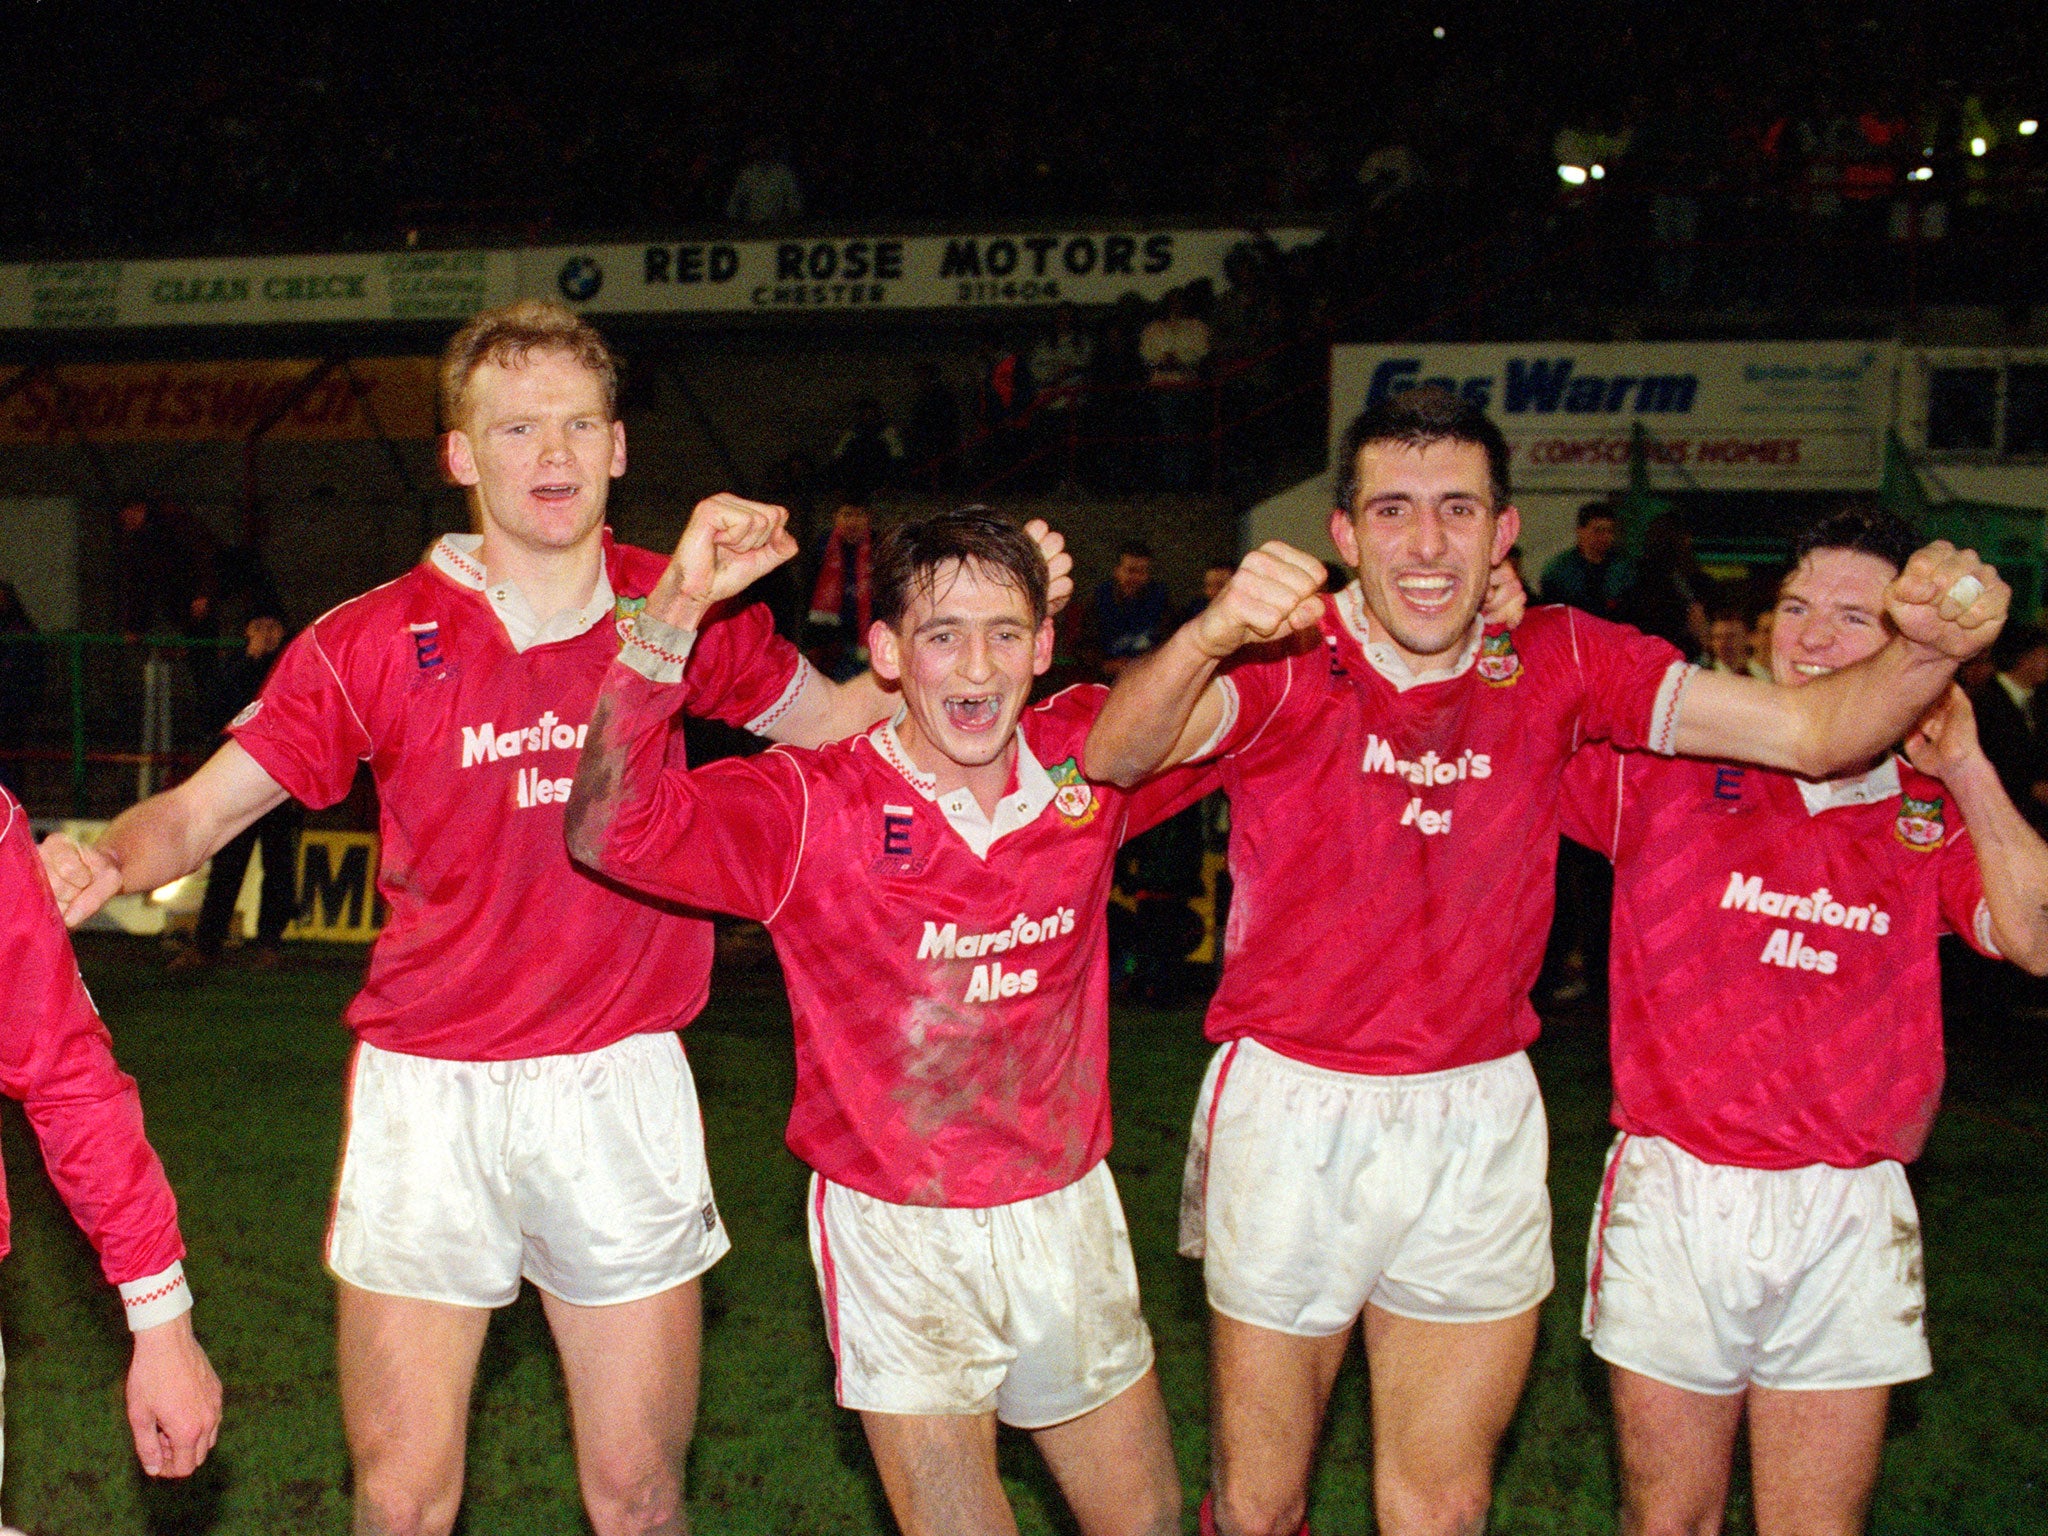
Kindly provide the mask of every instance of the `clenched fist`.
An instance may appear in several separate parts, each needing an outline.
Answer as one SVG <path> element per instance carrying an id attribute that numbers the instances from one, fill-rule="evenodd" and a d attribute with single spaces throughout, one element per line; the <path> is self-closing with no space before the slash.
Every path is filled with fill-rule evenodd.
<path id="1" fill-rule="evenodd" d="M 1997 636 L 2007 615 L 2011 588 L 1971 550 L 1959 551 L 1945 541 L 1936 541 L 1915 552 L 1904 569 L 1888 586 L 1885 598 L 1887 612 L 1901 635 L 1959 662 L 1987 648 Z"/>
<path id="2" fill-rule="evenodd" d="M 1202 653 L 1218 660 L 1249 644 L 1278 640 L 1315 626 L 1323 610 L 1322 591 L 1328 572 L 1320 560 L 1276 539 L 1245 555 L 1226 587 L 1193 622 L 1193 641 Z"/>
<path id="3" fill-rule="evenodd" d="M 696 505 L 668 568 L 649 600 L 648 611 L 654 619 L 684 629 L 696 629 L 710 606 L 741 593 L 756 580 L 797 554 L 797 545 L 787 530 L 787 509 L 720 492 Z"/>

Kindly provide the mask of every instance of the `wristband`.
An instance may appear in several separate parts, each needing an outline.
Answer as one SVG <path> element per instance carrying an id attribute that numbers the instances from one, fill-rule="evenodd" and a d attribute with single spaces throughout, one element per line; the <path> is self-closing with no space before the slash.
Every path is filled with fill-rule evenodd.
<path id="1" fill-rule="evenodd" d="M 140 1332 L 173 1320 L 193 1307 L 193 1295 L 182 1268 L 182 1262 L 174 1260 L 169 1267 L 155 1275 L 118 1284 L 130 1332 Z"/>
<path id="2" fill-rule="evenodd" d="M 662 684 L 678 684 L 698 634 L 696 630 L 678 628 L 652 619 L 643 611 L 619 623 L 621 642 L 620 661 L 649 681 Z"/>

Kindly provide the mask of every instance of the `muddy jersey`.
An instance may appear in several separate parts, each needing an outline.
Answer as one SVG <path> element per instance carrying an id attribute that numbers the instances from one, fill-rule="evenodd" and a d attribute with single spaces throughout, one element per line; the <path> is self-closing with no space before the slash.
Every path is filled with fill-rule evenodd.
<path id="1" fill-rule="evenodd" d="M 706 998 L 713 942 L 709 924 L 611 887 L 572 864 L 564 846 L 563 812 L 597 690 L 620 644 L 610 608 L 574 636 L 517 649 L 486 594 L 484 568 L 459 544 L 444 539 L 419 568 L 320 617 L 286 649 L 258 700 L 229 731 L 291 795 L 317 808 L 345 797 L 359 761 L 370 765 L 379 794 L 381 843 L 376 888 L 387 915 L 347 1021 L 361 1038 L 389 1051 L 458 1060 L 512 1059 L 595 1050 L 633 1033 L 675 1029 L 694 1016 Z M 686 712 L 766 731 L 799 693 L 809 670 L 759 604 L 719 614 L 705 625 L 680 703 Z M 603 592 L 625 613 L 637 607 L 667 565 L 663 558 L 606 539 Z M 661 750 L 682 762 L 682 736 L 668 731 Z"/>
<path id="2" fill-rule="evenodd" d="M 1610 1000 L 1615 1125 L 1630 1133 L 1665 1137 L 1704 1161 L 1773 1170 L 1822 1163 L 1848 1167 L 1918 1156 L 1934 1116 L 1944 1077 L 1937 936 L 1948 931 L 1995 955 L 1976 854 L 1959 811 L 1943 786 L 1893 757 L 1863 777 L 1816 785 L 1776 771 L 1692 760 L 1666 760 L 1594 746 L 1578 755 L 1566 772 L 1565 834 L 1609 854 L 1616 866 Z"/>
<path id="3" fill-rule="evenodd" d="M 1023 712 L 1013 781 L 990 819 L 965 788 L 943 794 L 905 755 L 891 723 L 817 751 L 783 748 L 686 772 L 663 772 L 654 757 L 673 693 L 621 663 L 605 686 L 605 705 L 628 755 L 624 792 L 603 833 L 603 867 L 618 878 L 670 898 L 764 921 L 781 957 L 795 1027 L 796 1093 L 786 1138 L 793 1152 L 832 1182 L 896 1204 L 983 1207 L 1028 1199 L 1074 1183 L 1108 1152 L 1106 906 L 1118 844 L 1188 801 L 1198 776 L 1176 772 L 1133 794 L 1082 779 L 1079 755 L 1106 690 L 1076 687 Z"/>
<path id="4" fill-rule="evenodd" d="M 184 1256 L 174 1197 L 146 1135 L 136 1083 L 115 1064 L 110 1036 L 85 988 L 20 804 L 0 788 L 0 1019 L 0 1091 L 19 1101 L 36 1136 L 53 1184 L 98 1253 L 107 1279 L 120 1286 L 131 1311 L 150 1300 L 144 1278 L 183 1285 L 170 1271 Z M 9 1251 L 8 1214 L 4 1183 L 0 1181 L 0 1255 Z"/>
<path id="5" fill-rule="evenodd" d="M 1219 772 L 1231 801 L 1231 898 L 1222 981 L 1208 1014 L 1207 1034 L 1218 1042 L 1247 1036 L 1316 1067 L 1373 1074 L 1424 1074 L 1497 1058 L 1527 1046 L 1539 1029 L 1527 996 L 1540 966 L 1553 907 L 1559 778 L 1573 751 L 1591 739 L 1668 750 L 1688 667 L 1671 645 L 1565 607 L 1534 608 L 1514 631 L 1479 632 L 1450 672 L 1415 676 L 1390 646 L 1369 641 L 1362 595 L 1354 584 L 1327 606 L 1320 628 L 1277 653 L 1254 654 L 1227 670 Z"/>

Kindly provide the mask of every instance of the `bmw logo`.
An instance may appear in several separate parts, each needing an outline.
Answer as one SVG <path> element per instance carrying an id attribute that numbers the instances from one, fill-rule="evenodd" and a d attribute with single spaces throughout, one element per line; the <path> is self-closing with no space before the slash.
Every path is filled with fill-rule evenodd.
<path id="1" fill-rule="evenodd" d="M 564 264 L 558 275 L 558 286 L 563 295 L 571 301 L 582 302 L 593 298 L 600 290 L 603 280 L 603 269 L 597 261 L 584 255 L 570 259 Z"/>

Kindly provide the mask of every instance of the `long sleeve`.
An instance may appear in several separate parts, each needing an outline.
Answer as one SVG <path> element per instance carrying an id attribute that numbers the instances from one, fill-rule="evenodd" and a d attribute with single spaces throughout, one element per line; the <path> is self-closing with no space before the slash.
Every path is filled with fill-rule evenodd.
<path id="1" fill-rule="evenodd" d="M 160 1161 L 146 1139 L 137 1085 L 114 1062 L 111 1039 L 84 986 L 20 806 L 0 795 L 7 826 L 0 840 L 0 973 L 8 977 L 4 1015 L 0 1015 L 0 1090 L 22 1103 L 60 1196 L 99 1254 L 107 1279 L 121 1288 L 132 1328 L 168 1320 L 191 1305 L 180 1262 L 185 1251 L 177 1222 L 176 1204 Z"/>

